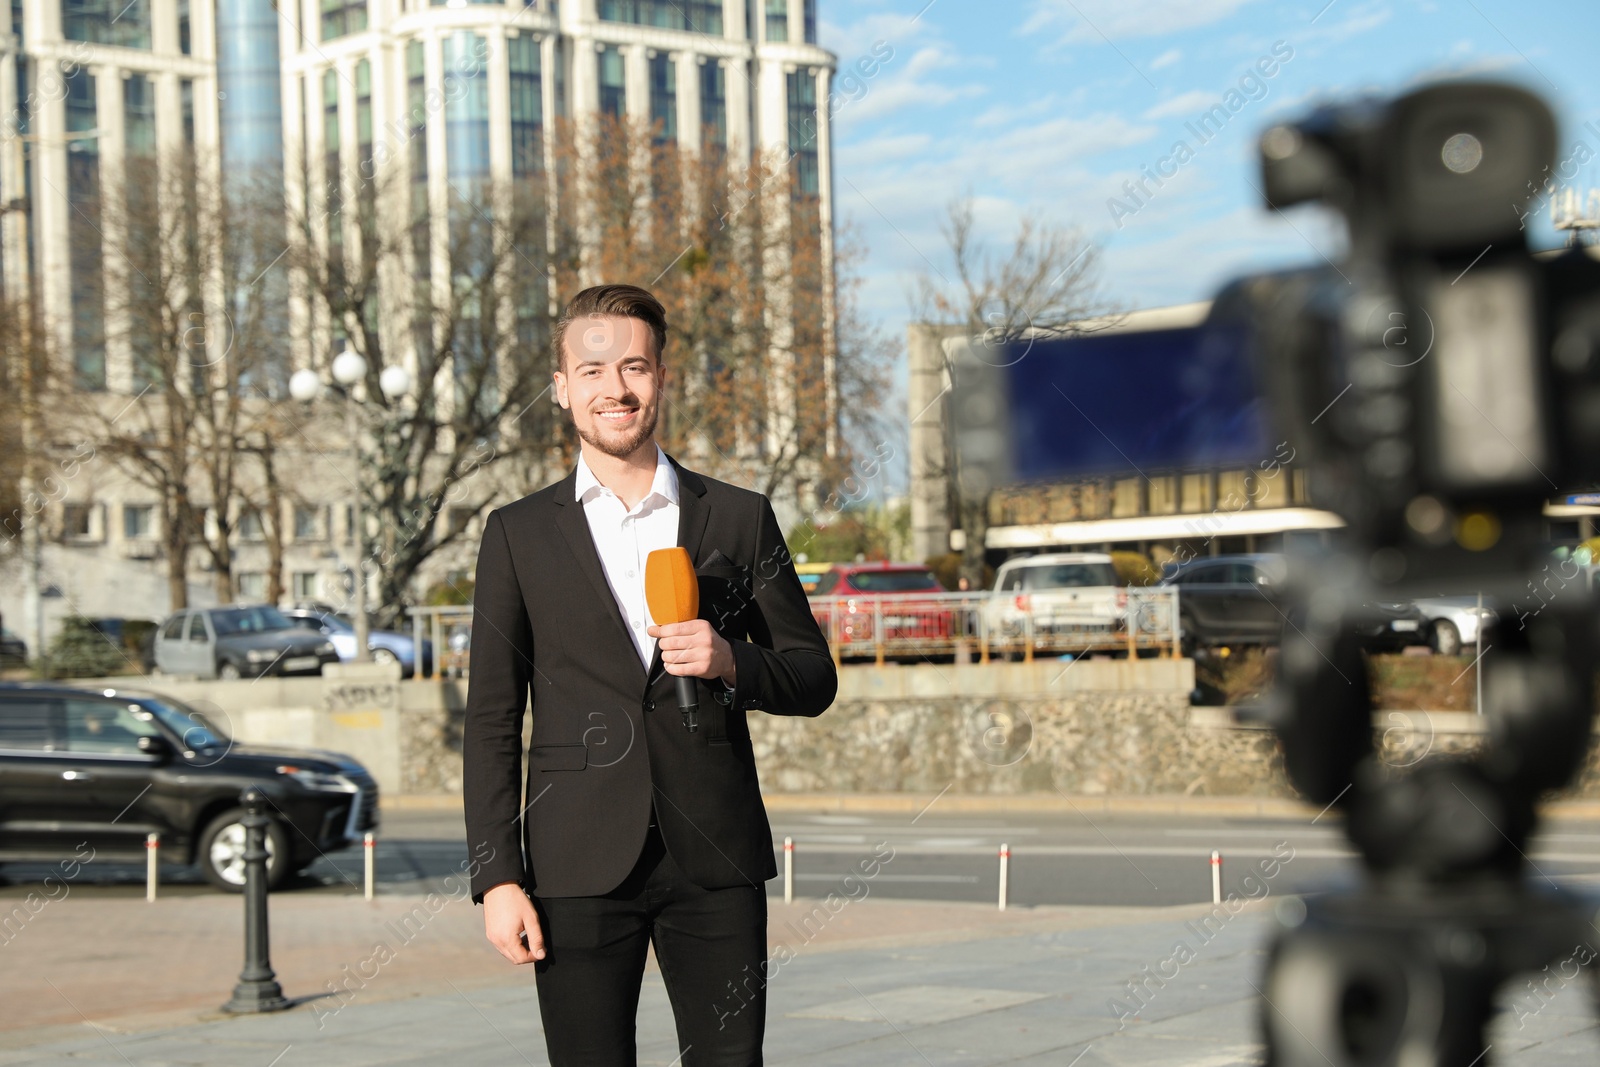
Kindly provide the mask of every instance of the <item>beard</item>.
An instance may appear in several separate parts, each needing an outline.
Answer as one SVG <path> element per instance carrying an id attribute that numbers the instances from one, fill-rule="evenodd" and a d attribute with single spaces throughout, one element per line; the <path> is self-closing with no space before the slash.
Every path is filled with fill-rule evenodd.
<path id="1" fill-rule="evenodd" d="M 578 435 L 582 441 L 603 453 L 616 458 L 625 458 L 636 451 L 651 438 L 656 428 L 658 417 L 658 408 L 646 408 L 641 404 L 636 424 L 632 429 L 616 431 L 609 439 L 598 432 L 604 421 L 596 414 L 597 426 L 593 429 L 577 428 Z"/>

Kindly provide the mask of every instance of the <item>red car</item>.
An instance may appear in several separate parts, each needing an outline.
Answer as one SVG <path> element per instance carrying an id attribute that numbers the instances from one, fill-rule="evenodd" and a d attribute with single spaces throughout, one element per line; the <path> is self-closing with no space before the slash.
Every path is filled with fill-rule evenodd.
<path id="1" fill-rule="evenodd" d="M 827 639 L 840 645 L 875 646 L 874 617 L 882 618 L 884 645 L 903 643 L 920 649 L 930 642 L 947 641 L 952 637 L 952 608 L 938 597 L 946 592 L 929 567 L 918 564 L 884 562 L 835 564 L 823 574 L 811 593 L 814 614 Z M 870 648 L 859 650 L 871 655 Z"/>

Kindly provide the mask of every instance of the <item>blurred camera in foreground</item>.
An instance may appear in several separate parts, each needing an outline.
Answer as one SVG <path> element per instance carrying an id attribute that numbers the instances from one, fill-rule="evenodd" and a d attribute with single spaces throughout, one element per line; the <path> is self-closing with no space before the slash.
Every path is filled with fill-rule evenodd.
<path id="1" fill-rule="evenodd" d="M 1557 132 L 1548 106 L 1512 85 L 1445 82 L 1394 99 L 1325 107 L 1260 138 L 1261 186 L 1269 210 L 1313 201 L 1337 209 L 1349 228 L 1344 260 L 1238 280 L 1222 290 L 1203 328 L 1173 340 L 1164 356 L 1130 350 L 1128 359 L 1073 363 L 1068 345 L 1054 361 L 1043 344 L 1021 361 L 986 359 L 971 345 L 951 350 L 952 411 L 965 493 L 1066 475 L 1255 461 L 1283 442 L 1307 470 L 1314 504 L 1338 514 L 1347 526 L 1337 550 L 1292 560 L 1276 693 L 1263 712 L 1279 734 L 1288 778 L 1311 804 L 1340 811 L 1364 869 L 1359 889 L 1283 901 L 1259 994 L 1269 1065 L 1467 1066 L 1489 1062 L 1485 1033 L 1498 991 L 1516 976 L 1552 966 L 1591 966 L 1596 906 L 1532 873 L 1526 856 L 1541 797 L 1570 783 L 1588 758 L 1600 622 L 1586 586 L 1575 584 L 1500 635 L 1483 665 L 1486 738 L 1478 752 L 1394 766 L 1379 758 L 1360 632 L 1370 604 L 1444 593 L 1481 593 L 1511 602 L 1547 562 L 1542 507 L 1554 494 L 1600 484 L 1600 266 L 1580 249 L 1536 255 L 1526 246 L 1525 203 L 1554 160 Z M 1155 403 L 1117 405 L 1130 394 Z"/>

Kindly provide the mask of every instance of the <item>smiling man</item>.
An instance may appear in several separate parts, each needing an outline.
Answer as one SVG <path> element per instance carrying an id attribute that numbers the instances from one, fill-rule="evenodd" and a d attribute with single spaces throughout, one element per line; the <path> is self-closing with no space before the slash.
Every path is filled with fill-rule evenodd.
<path id="1" fill-rule="evenodd" d="M 487 939 L 513 964 L 533 963 L 551 1067 L 632 1067 L 636 1062 L 635 1019 L 648 946 L 653 945 L 675 1017 L 684 1067 L 760 1065 L 765 1016 L 766 881 L 776 874 L 771 835 L 759 789 L 746 712 L 818 716 L 834 699 L 837 676 L 766 497 L 696 474 L 663 453 L 654 436 L 667 381 L 665 312 L 649 291 L 625 284 L 584 289 L 569 302 L 554 331 L 556 398 L 571 414 L 581 445 L 575 469 L 560 481 L 489 514 L 478 557 L 464 744 L 465 813 L 469 844 L 493 850 L 473 880 L 474 899 L 483 904 Z M 648 552 L 674 546 L 686 548 L 699 576 L 701 613 L 697 620 L 660 626 L 650 618 L 643 587 Z M 691 733 L 677 713 L 676 676 L 695 678 L 702 723 Z M 523 729 L 531 697 L 532 720 L 526 779 L 522 771 Z"/>

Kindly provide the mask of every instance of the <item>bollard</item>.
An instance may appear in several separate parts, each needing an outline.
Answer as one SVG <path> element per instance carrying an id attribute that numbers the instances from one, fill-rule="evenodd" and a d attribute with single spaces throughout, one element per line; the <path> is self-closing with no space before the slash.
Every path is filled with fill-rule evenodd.
<path id="1" fill-rule="evenodd" d="M 1212 885 L 1213 904 L 1220 904 L 1222 900 L 1222 860 L 1219 852 L 1213 849 L 1210 860 Z"/>
<path id="2" fill-rule="evenodd" d="M 364 835 L 364 898 L 368 901 L 373 901 L 375 893 L 375 834 L 371 831 L 367 831 Z"/>
<path id="3" fill-rule="evenodd" d="M 794 845 L 792 837 L 786 836 L 784 840 L 784 903 L 793 903 L 793 863 Z"/>
<path id="4" fill-rule="evenodd" d="M 240 799 L 246 813 L 241 821 L 246 830 L 245 863 L 245 962 L 231 998 L 221 1009 L 231 1013 L 255 1013 L 281 1010 L 293 1006 L 284 996 L 270 964 L 267 895 L 267 870 L 266 829 L 270 821 L 264 810 L 267 799 L 258 787 L 252 786 L 242 791 Z"/>
<path id="5" fill-rule="evenodd" d="M 998 907 L 1002 912 L 1007 909 L 1008 901 L 1008 883 L 1010 852 L 1008 843 L 1002 843 L 999 852 L 999 884 Z"/>
<path id="6" fill-rule="evenodd" d="M 148 833 L 145 842 L 147 862 L 146 878 L 147 882 L 146 891 L 147 902 L 154 902 L 157 897 L 159 855 L 159 833 Z"/>

